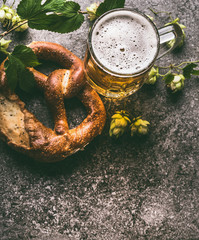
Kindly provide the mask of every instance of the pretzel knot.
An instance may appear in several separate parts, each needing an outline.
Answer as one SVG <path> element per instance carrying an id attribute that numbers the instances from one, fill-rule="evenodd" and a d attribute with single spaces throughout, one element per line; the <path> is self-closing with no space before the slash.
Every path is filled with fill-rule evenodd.
<path id="1" fill-rule="evenodd" d="M 85 81 L 83 70 L 83 62 L 71 52 L 60 45 L 54 43 L 44 42 L 34 42 L 29 45 L 37 56 L 38 59 L 55 61 L 65 69 L 59 69 L 52 72 L 48 77 L 33 68 L 29 69 L 34 75 L 38 87 L 43 90 L 47 102 L 52 112 L 54 123 L 54 130 L 47 128 L 31 113 L 25 108 L 25 104 L 21 101 L 17 95 L 10 92 L 6 87 L 6 79 L 4 65 L 4 61 L 0 67 L 0 135 L 11 147 L 28 155 L 38 160 L 46 162 L 54 162 L 62 160 L 68 156 L 83 148 L 95 137 L 100 134 L 104 126 L 106 118 L 105 108 L 99 96 Z M 75 128 L 69 129 L 64 101 L 65 98 L 69 98 L 77 96 L 87 109 L 88 114 L 82 123 Z"/>

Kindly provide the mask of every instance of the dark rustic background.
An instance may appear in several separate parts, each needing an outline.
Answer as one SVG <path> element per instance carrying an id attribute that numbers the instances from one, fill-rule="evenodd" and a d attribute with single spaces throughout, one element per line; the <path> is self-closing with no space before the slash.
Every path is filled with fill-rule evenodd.
<path id="1" fill-rule="evenodd" d="M 79 152 L 62 162 L 54 164 L 40 164 L 9 148 L 4 142 L 0 141 L 1 176 L 0 185 L 0 219 L 1 225 L 0 240 L 32 239 L 41 240 L 81 240 L 107 240 L 162 239 L 185 240 L 199 239 L 199 181 L 198 176 L 199 172 L 199 80 L 197 76 L 185 81 L 185 87 L 182 92 L 175 94 L 170 93 L 160 79 L 155 86 L 145 86 L 135 94 L 127 99 L 125 109 L 133 113 L 137 116 L 141 115 L 150 122 L 150 134 L 144 138 L 132 138 L 125 136 L 116 142 L 107 135 L 110 122 L 110 115 L 116 110 L 124 108 L 125 102 L 110 102 L 103 98 L 108 115 L 107 123 L 102 134 L 87 146 L 84 151 Z M 169 54 L 156 63 L 163 66 L 173 63 L 179 63 L 183 61 L 199 59 L 199 35 L 198 31 L 199 21 L 199 2 L 195 0 L 183 0 L 179 1 L 165 0 L 154 0 L 136 1 L 127 0 L 126 5 L 139 10 L 154 17 L 148 7 L 161 11 L 170 11 L 173 17 L 179 17 L 182 24 L 187 25 L 185 46 L 179 50 Z M 86 47 L 86 40 L 90 22 L 86 21 L 82 27 L 75 32 L 68 34 L 60 34 L 43 31 L 29 30 L 21 34 L 15 33 L 8 36 L 13 39 L 10 50 L 17 44 L 28 44 L 33 41 L 41 40 L 55 42 L 64 46 L 83 59 Z M 25 100 L 29 109 L 47 126 L 54 127 L 42 94 L 37 93 L 33 96 L 22 96 Z M 71 127 L 77 126 L 86 115 L 85 111 L 76 99 L 65 102 Z M 161 14 L 154 19 L 159 27 L 169 21 L 167 14 Z M 94 1 L 88 0 L 76 1 L 81 5 L 83 10 Z M 51 72 L 52 67 L 48 64 L 42 67 L 45 73 Z M 12 3 L 12 0 L 8 0 L 7 3 Z M 16 0 L 15 6 L 20 2 Z"/>

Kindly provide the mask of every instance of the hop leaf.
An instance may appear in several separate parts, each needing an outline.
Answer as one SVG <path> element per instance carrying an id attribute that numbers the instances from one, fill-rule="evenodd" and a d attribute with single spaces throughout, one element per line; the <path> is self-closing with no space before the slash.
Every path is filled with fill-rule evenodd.
<path id="1" fill-rule="evenodd" d="M 29 48 L 23 45 L 18 45 L 11 54 L 9 54 L 8 58 L 5 63 L 5 69 L 8 85 L 11 90 L 14 91 L 18 84 L 22 90 L 23 90 L 27 92 L 31 91 L 35 84 L 34 76 L 33 75 L 26 67 L 33 67 L 38 65 L 39 64 L 35 55 L 31 48 Z"/>
<path id="2" fill-rule="evenodd" d="M 159 78 L 159 68 L 152 67 L 149 73 L 149 75 L 145 82 L 147 84 L 153 84 L 151 85 L 155 84 L 155 81 L 156 83 L 158 76 Z"/>
<path id="3" fill-rule="evenodd" d="M 197 67 L 197 64 L 193 63 L 189 63 L 191 64 L 187 64 L 183 69 L 183 74 L 185 77 L 186 78 L 191 78 L 191 74 L 195 75 L 199 75 L 199 70 L 197 70 L 193 69 Z"/>
<path id="4" fill-rule="evenodd" d="M 134 119 L 132 124 L 130 125 L 131 135 L 131 136 L 138 135 L 146 135 L 148 132 L 148 126 L 150 123 L 148 121 L 140 119 L 142 118 L 140 117 Z"/>
<path id="5" fill-rule="evenodd" d="M 18 5 L 17 12 L 23 19 L 27 19 L 29 27 L 34 29 L 41 30 L 42 29 L 60 33 L 66 33 L 71 32 L 79 28 L 82 24 L 84 20 L 84 16 L 80 12 L 80 5 L 77 3 L 72 1 L 58 0 L 47 0 L 43 2 L 43 4 L 41 0 L 21 0 L 20 4 Z"/>
<path id="6" fill-rule="evenodd" d="M 110 126 L 109 135 L 112 137 L 118 138 L 123 135 L 131 121 L 129 117 L 129 114 L 124 111 L 118 111 L 112 116 L 112 120 Z"/>
<path id="7" fill-rule="evenodd" d="M 105 1 L 101 3 L 97 9 L 96 13 L 97 17 L 101 16 L 104 13 L 110 10 L 117 8 L 123 8 L 125 3 L 125 0 L 103 0 Z"/>
<path id="8" fill-rule="evenodd" d="M 174 74 L 169 71 L 164 77 L 162 80 L 165 81 L 165 82 L 167 85 L 171 83 L 171 82 L 174 78 Z"/>

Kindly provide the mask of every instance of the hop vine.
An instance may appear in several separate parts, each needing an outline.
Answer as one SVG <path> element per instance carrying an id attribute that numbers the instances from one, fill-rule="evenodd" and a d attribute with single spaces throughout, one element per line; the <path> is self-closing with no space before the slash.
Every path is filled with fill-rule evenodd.
<path id="1" fill-rule="evenodd" d="M 195 60 L 197 61 L 189 61 L 183 62 L 179 64 L 171 64 L 168 66 L 160 66 L 154 65 L 156 66 L 152 67 L 146 80 L 145 79 L 145 84 L 147 84 L 154 85 L 156 82 L 158 78 L 162 77 L 162 79 L 166 86 L 174 93 L 181 91 L 182 91 L 185 85 L 185 80 L 189 79 L 194 75 L 198 76 L 199 74 L 199 70 L 195 69 L 198 67 L 199 60 Z M 167 26 L 171 24 L 176 24 L 181 28 L 183 35 L 182 39 L 179 43 L 177 47 L 178 48 L 183 47 L 183 46 L 185 42 L 186 35 L 184 30 L 186 26 L 180 23 L 180 19 L 178 18 L 173 19 L 170 12 L 166 12 L 162 11 L 159 12 L 152 9 L 149 9 L 156 15 L 157 15 L 161 13 L 167 14 L 170 18 L 170 22 L 166 23 L 165 26 Z M 175 40 L 170 40 L 170 41 L 166 43 L 166 44 L 168 48 L 172 48 L 175 43 Z M 165 74 L 161 74 L 159 70 L 167 70 Z M 152 21 L 154 21 L 154 19 L 153 18 L 149 16 Z"/>

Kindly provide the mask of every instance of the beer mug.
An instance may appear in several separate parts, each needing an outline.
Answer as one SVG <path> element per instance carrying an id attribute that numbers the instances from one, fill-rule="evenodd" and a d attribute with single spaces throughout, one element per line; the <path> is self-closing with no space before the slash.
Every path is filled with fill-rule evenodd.
<path id="1" fill-rule="evenodd" d="M 156 25 L 144 14 L 130 9 L 120 8 L 122 9 L 115 9 L 107 12 L 98 18 L 93 25 L 89 33 L 87 45 L 87 49 L 84 61 L 84 69 L 86 78 L 88 82 L 98 93 L 107 97 L 118 98 L 129 96 L 141 88 L 148 76 L 151 68 L 156 60 L 164 55 L 168 52 L 176 47 L 183 38 L 183 34 L 181 29 L 178 24 L 173 24 L 157 29 Z M 175 40 L 173 46 L 169 48 L 165 48 L 166 43 L 172 40 Z"/>

